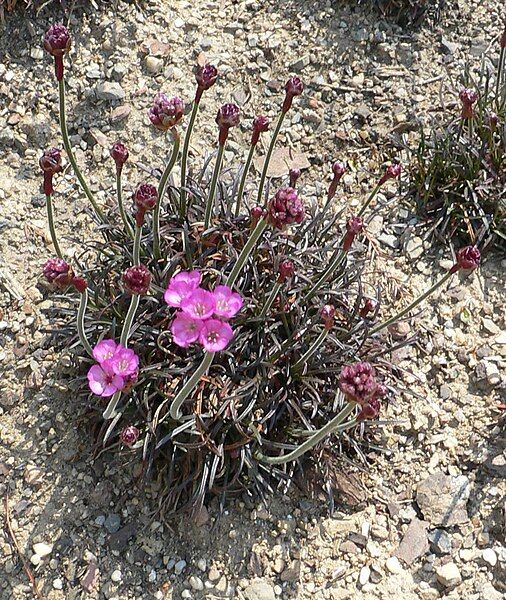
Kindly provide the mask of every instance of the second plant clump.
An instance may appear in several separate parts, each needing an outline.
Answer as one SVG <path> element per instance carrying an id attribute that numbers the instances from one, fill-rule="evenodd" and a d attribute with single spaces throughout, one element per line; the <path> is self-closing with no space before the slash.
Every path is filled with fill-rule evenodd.
<path id="1" fill-rule="evenodd" d="M 64 58 L 71 45 L 70 32 L 62 25 L 51 26 L 43 44 L 54 59 L 60 98 L 60 124 L 67 157 L 90 205 L 103 239 L 90 242 L 72 266 L 65 260 L 53 213 L 53 177 L 63 169 L 60 149 L 48 149 L 41 158 L 49 224 L 56 257 L 48 260 L 42 273 L 54 288 L 77 291 L 81 300 L 75 313 L 72 295 L 66 296 L 75 319 L 89 386 L 81 388 L 100 426 L 96 444 L 137 450 L 146 473 L 155 464 L 165 478 L 161 504 L 165 513 L 202 505 L 209 491 L 224 496 L 227 490 L 270 491 L 275 483 L 288 485 L 302 457 L 337 459 L 344 445 L 356 439 L 365 421 L 376 419 L 393 389 L 395 373 L 388 360 L 388 326 L 406 315 L 457 271 L 476 269 L 481 256 L 474 246 L 459 250 L 454 267 L 423 295 L 386 321 L 378 321 L 381 306 L 378 289 L 362 280 L 367 221 L 373 216 L 380 187 L 401 175 L 400 164 L 389 165 L 359 209 L 352 215 L 333 206 L 333 200 L 346 167 L 336 161 L 323 207 L 308 210 L 299 187 L 301 171 L 291 170 L 287 182 L 272 191 L 267 169 L 280 131 L 295 99 L 303 93 L 303 83 L 295 76 L 287 80 L 282 107 L 269 140 L 258 182 L 252 178 L 251 165 L 261 138 L 272 127 L 267 118 L 258 114 L 252 121 L 250 145 L 243 168 L 234 176 L 221 174 L 229 132 L 240 123 L 240 109 L 234 104 L 224 104 L 217 113 L 217 145 L 212 172 L 207 162 L 199 172 L 189 168 L 189 147 L 202 96 L 217 83 L 218 71 L 212 64 L 197 67 L 195 95 L 182 145 L 178 128 L 186 112 L 182 99 L 158 93 L 149 112 L 150 123 L 171 141 L 170 154 L 158 182 L 139 182 L 130 203 L 124 203 L 122 174 L 129 157 L 128 149 L 118 141 L 110 151 L 116 167 L 117 208 L 108 210 L 98 204 L 79 168 L 69 142 L 65 114 Z M 180 164 L 178 183 L 172 169 Z"/>

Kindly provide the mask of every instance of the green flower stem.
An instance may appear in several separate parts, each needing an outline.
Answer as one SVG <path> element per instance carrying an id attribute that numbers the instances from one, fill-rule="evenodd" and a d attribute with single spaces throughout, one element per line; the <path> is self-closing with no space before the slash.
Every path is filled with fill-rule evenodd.
<path id="1" fill-rule="evenodd" d="M 180 207 L 181 214 L 183 218 L 186 213 L 186 188 L 187 165 L 190 141 L 191 136 L 197 116 L 199 106 L 199 102 L 194 102 L 190 119 L 186 132 L 183 146 L 181 164 L 181 178 Z"/>
<path id="2" fill-rule="evenodd" d="M 176 396 L 173 401 L 170 408 L 170 415 L 172 419 L 177 420 L 181 419 L 180 408 L 181 406 L 188 396 L 193 390 L 203 375 L 205 375 L 212 363 L 214 358 L 214 352 L 206 352 L 200 365 L 188 380 L 180 391 Z"/>
<path id="3" fill-rule="evenodd" d="M 299 370 L 307 361 L 318 349 L 322 345 L 329 333 L 328 329 L 324 328 L 308 350 L 306 352 L 292 367 L 293 370 Z"/>
<path id="4" fill-rule="evenodd" d="M 360 210 L 357 216 L 360 217 L 363 215 L 370 204 L 375 197 L 379 190 L 382 184 L 378 183 L 373 190 Z"/>
<path id="5" fill-rule="evenodd" d="M 130 223 L 125 211 L 123 203 L 122 185 L 121 178 L 121 169 L 116 170 L 116 184 L 118 205 L 121 217 L 124 224 L 125 230 L 129 238 L 133 238 L 134 234 Z"/>
<path id="6" fill-rule="evenodd" d="M 53 208 L 52 201 L 52 197 L 49 193 L 46 197 L 46 204 L 47 210 L 48 224 L 53 245 L 56 253 L 59 258 L 63 258 L 62 252 L 58 243 L 54 222 Z"/>
<path id="7" fill-rule="evenodd" d="M 126 347 L 129 339 L 131 327 L 134 320 L 137 309 L 139 305 L 140 298 L 138 294 L 132 294 L 128 311 L 124 322 L 120 340 L 120 344 Z M 136 226 L 134 242 L 133 257 L 133 265 L 137 267 L 140 263 L 140 243 L 142 227 Z"/>
<path id="8" fill-rule="evenodd" d="M 506 47 L 501 47 L 500 55 L 499 59 L 497 76 L 496 85 L 496 102 L 499 109 L 502 105 L 501 91 L 501 87 L 506 61 Z M 506 81 L 505 86 L 506 88 Z"/>
<path id="9" fill-rule="evenodd" d="M 94 199 L 93 195 L 85 181 L 83 176 L 79 168 L 71 147 L 66 123 L 65 106 L 65 86 L 64 81 L 62 78 L 59 82 L 59 101 L 60 123 L 61 131 L 65 149 L 75 174 L 85 194 L 91 203 L 99 219 L 103 223 L 107 223 L 106 218 Z"/>
<path id="10" fill-rule="evenodd" d="M 153 251 L 156 258 L 160 258 L 160 236 L 159 232 L 160 220 L 160 210 L 163 196 L 165 192 L 169 176 L 177 160 L 180 143 L 180 137 L 177 131 L 174 129 L 172 130 L 173 144 L 171 155 L 159 183 L 157 201 L 153 215 Z M 184 214 L 180 216 L 184 219 Z"/>
<path id="11" fill-rule="evenodd" d="M 423 294 L 404 309 L 386 321 L 369 330 L 369 334 L 374 334 L 388 327 L 406 315 L 444 284 L 453 274 L 450 270 L 445 275 Z"/>
<path id="12" fill-rule="evenodd" d="M 257 204 L 260 205 L 262 204 L 262 200 L 263 190 L 267 174 L 268 167 L 270 162 L 275 145 L 286 113 L 281 112 L 276 127 L 272 136 L 268 150 L 265 159 L 261 175 L 258 191 L 257 200 Z"/>
<path id="13" fill-rule="evenodd" d="M 259 315 L 259 318 L 265 318 L 267 314 L 275 300 L 278 294 L 282 287 L 282 283 L 276 282 L 271 291 Z"/>
<path id="14" fill-rule="evenodd" d="M 239 216 L 245 185 L 248 173 L 250 169 L 255 149 L 255 145 L 251 145 L 249 151 L 244 168 L 242 174 L 240 183 L 237 195 L 235 214 L 236 217 Z"/>
<path id="15" fill-rule="evenodd" d="M 225 146 L 224 144 L 219 144 L 217 156 L 212 178 L 208 197 L 206 206 L 204 226 L 205 230 L 209 229 L 212 214 L 214 206 L 214 202 L 217 184 L 222 164 Z"/>
<path id="16" fill-rule="evenodd" d="M 206 352 L 200 365 L 184 385 L 173 400 L 169 410 L 170 416 L 176 420 L 180 420 L 180 408 L 188 396 L 193 390 L 198 383 L 200 379 L 209 369 L 214 359 L 214 353 L 210 352 Z M 243 248 L 227 280 L 227 285 L 232 288 L 248 258 L 266 227 L 268 223 L 262 218 L 256 226 L 249 239 Z M 154 416 L 156 422 L 161 405 Z"/>
<path id="17" fill-rule="evenodd" d="M 346 254 L 341 248 L 335 249 L 335 251 L 330 261 L 328 266 L 320 277 L 304 297 L 302 302 L 304 303 L 311 299 L 315 294 L 328 279 L 332 276 L 335 271 L 341 264 Z"/>
<path id="18" fill-rule="evenodd" d="M 262 462 L 271 465 L 277 465 L 286 463 L 297 459 L 316 445 L 325 437 L 332 433 L 342 432 L 353 427 L 357 424 L 357 420 L 354 419 L 346 423 L 342 422 L 355 410 L 355 403 L 350 402 L 345 406 L 343 410 L 339 413 L 323 427 L 317 431 L 290 453 L 281 456 L 269 457 L 260 453 L 256 453 L 256 458 Z"/>
<path id="19" fill-rule="evenodd" d="M 121 391 L 117 391 L 112 397 L 103 414 L 103 418 L 106 420 L 113 418 L 115 415 L 115 411 L 120 399 L 121 395 Z"/>
<path id="20" fill-rule="evenodd" d="M 81 295 L 77 318 L 77 327 L 80 340 L 82 345 L 90 357 L 93 357 L 93 352 L 91 346 L 88 341 L 86 335 L 85 330 L 84 319 L 87 307 L 88 301 L 88 290 L 86 289 Z"/>

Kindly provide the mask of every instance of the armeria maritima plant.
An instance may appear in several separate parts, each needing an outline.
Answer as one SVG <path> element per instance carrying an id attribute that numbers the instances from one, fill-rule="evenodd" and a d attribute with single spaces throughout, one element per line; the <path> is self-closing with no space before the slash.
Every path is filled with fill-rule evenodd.
<path id="1" fill-rule="evenodd" d="M 254 117 L 245 165 L 231 180 L 221 174 L 227 141 L 248 121 L 235 104 L 225 103 L 216 115 L 216 152 L 212 172 L 189 176 L 188 151 L 203 94 L 211 94 L 219 74 L 211 64 L 197 68 L 196 91 L 181 151 L 178 144 L 183 123 L 183 99 L 158 94 L 148 114 L 152 125 L 174 142 L 159 180 L 139 181 L 128 205 L 123 202 L 122 172 L 130 166 L 128 148 L 119 141 L 111 148 L 111 169 L 116 169 L 117 210 L 100 207 L 72 155 L 65 122 L 65 62 L 58 67 L 62 133 L 67 156 L 99 226 L 96 237 L 70 265 L 61 257 L 48 260 L 43 273 L 51 287 L 80 294 L 76 328 L 84 352 L 78 355 L 87 377 L 81 390 L 99 426 L 97 444 L 136 453 L 146 472 L 155 467 L 165 479 L 162 503 L 166 513 L 203 504 L 207 493 L 243 489 L 265 491 L 277 480 L 288 484 L 299 462 L 323 448 L 333 457 L 339 454 L 339 444 L 330 443 L 338 434 L 343 440 L 383 412 L 393 374 L 383 356 L 388 346 L 387 326 L 397 318 L 377 322 L 380 303 L 363 295 L 362 275 L 368 218 L 379 188 L 400 175 L 400 165 L 389 165 L 355 215 L 329 211 L 346 168 L 335 162 L 323 209 L 307 208 L 300 171 L 292 170 L 286 181 L 267 181 L 268 166 L 287 112 L 293 111 L 304 86 L 298 77 L 288 79 L 278 117 L 266 146 L 265 159 L 258 182 L 251 173 L 251 164 L 271 126 L 264 116 Z M 41 158 L 54 250 L 62 256 L 50 206 L 59 171 L 59 152 L 50 149 Z M 460 255 L 453 271 L 472 268 L 480 257 L 474 250 Z M 180 179 L 171 173 L 176 162 L 181 165 Z M 420 300 L 401 311 L 406 316 Z"/>

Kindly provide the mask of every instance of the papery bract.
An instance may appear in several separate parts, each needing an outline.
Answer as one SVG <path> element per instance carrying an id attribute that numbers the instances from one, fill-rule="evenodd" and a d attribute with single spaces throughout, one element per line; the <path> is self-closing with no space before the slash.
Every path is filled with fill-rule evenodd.
<path id="1" fill-rule="evenodd" d="M 112 358 L 118 346 L 116 342 L 112 339 L 102 339 L 93 349 L 93 356 L 97 362 L 101 363 L 108 359 Z"/>
<path id="2" fill-rule="evenodd" d="M 124 385 L 124 381 L 122 377 L 113 372 L 111 367 L 106 361 L 100 365 L 93 365 L 89 370 L 87 376 L 90 389 L 94 394 L 102 397 L 106 397 L 114 395 L 118 391 L 122 390 Z"/>
<path id="3" fill-rule="evenodd" d="M 183 312 L 178 312 L 171 325 L 171 331 L 173 336 L 173 340 L 178 346 L 186 348 L 187 347 L 198 340 L 201 331 L 203 327 L 204 321 L 195 318 Z"/>
<path id="4" fill-rule="evenodd" d="M 232 318 L 240 311 L 243 305 L 243 299 L 239 293 L 233 292 L 231 288 L 225 285 L 221 285 L 216 287 L 213 293 L 215 300 L 215 307 L 214 314 L 219 317 L 226 318 Z"/>
<path id="5" fill-rule="evenodd" d="M 164 299 L 167 304 L 172 307 L 177 308 L 181 308 L 181 301 L 189 295 L 194 290 L 199 286 L 201 279 L 201 273 L 198 271 L 183 271 L 172 277 L 167 288 L 164 295 Z"/>
<path id="6" fill-rule="evenodd" d="M 217 352 L 223 350 L 229 343 L 233 336 L 233 331 L 228 323 L 217 319 L 210 319 L 203 322 L 203 326 L 200 333 L 199 340 L 207 352 Z"/>
<path id="7" fill-rule="evenodd" d="M 216 305 L 214 294 L 201 288 L 196 288 L 180 302 L 181 309 L 187 314 L 196 319 L 200 319 L 204 320 L 209 318 L 213 315 Z"/>

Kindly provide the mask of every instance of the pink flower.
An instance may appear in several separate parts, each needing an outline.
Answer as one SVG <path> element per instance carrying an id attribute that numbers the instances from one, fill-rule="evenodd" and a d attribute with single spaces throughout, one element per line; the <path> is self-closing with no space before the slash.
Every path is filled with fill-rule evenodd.
<path id="1" fill-rule="evenodd" d="M 383 185 L 388 180 L 397 178 L 400 176 L 402 168 L 400 164 L 396 163 L 391 165 L 386 169 L 384 174 L 379 181 L 379 185 Z"/>
<path id="2" fill-rule="evenodd" d="M 204 322 L 199 336 L 199 340 L 207 352 L 215 352 L 223 350 L 229 343 L 233 336 L 233 331 L 228 323 L 215 319 L 210 319 Z"/>
<path id="3" fill-rule="evenodd" d="M 180 306 L 185 313 L 196 319 L 200 319 L 202 320 L 209 319 L 215 311 L 216 307 L 216 303 L 214 295 L 212 293 L 201 288 L 196 288 L 187 296 L 182 300 Z"/>
<path id="4" fill-rule="evenodd" d="M 98 365 L 93 365 L 89 370 L 87 376 L 89 384 L 90 390 L 95 394 L 102 397 L 108 397 L 113 395 L 118 391 L 122 390 L 124 386 L 124 382 L 123 378 L 113 372 L 110 364 L 107 364 L 110 360 Z"/>
<path id="5" fill-rule="evenodd" d="M 118 347 L 115 341 L 111 339 L 104 339 L 97 344 L 93 349 L 93 356 L 97 361 L 97 362 L 101 363 L 108 359 L 112 358 Z"/>
<path id="6" fill-rule="evenodd" d="M 232 291 L 231 288 L 225 285 L 221 285 L 216 287 L 213 293 L 215 301 L 215 309 L 214 313 L 216 316 L 228 319 L 234 317 L 239 312 L 243 305 L 243 300 L 240 294 Z"/>
<path id="7" fill-rule="evenodd" d="M 339 378 L 339 386 L 349 401 L 353 401 L 363 405 L 370 401 L 373 398 L 384 394 L 383 387 L 376 381 L 374 368 L 369 362 L 358 362 L 353 364 L 343 366 Z"/>
<path id="8" fill-rule="evenodd" d="M 170 306 L 176 308 L 181 308 L 181 301 L 186 298 L 189 294 L 199 286 L 201 279 L 201 273 L 198 271 L 182 271 L 171 278 L 170 282 L 164 295 L 165 302 Z"/>
<path id="9" fill-rule="evenodd" d="M 102 366 L 107 363 L 115 374 L 125 378 L 131 375 L 137 371 L 139 364 L 139 358 L 133 350 L 126 348 L 122 345 L 118 345 L 113 356 L 102 363 Z"/>
<path id="10" fill-rule="evenodd" d="M 204 324 L 203 320 L 196 319 L 183 312 L 178 312 L 178 313 L 172 323 L 171 328 L 174 343 L 181 347 L 185 348 L 197 341 Z"/>

